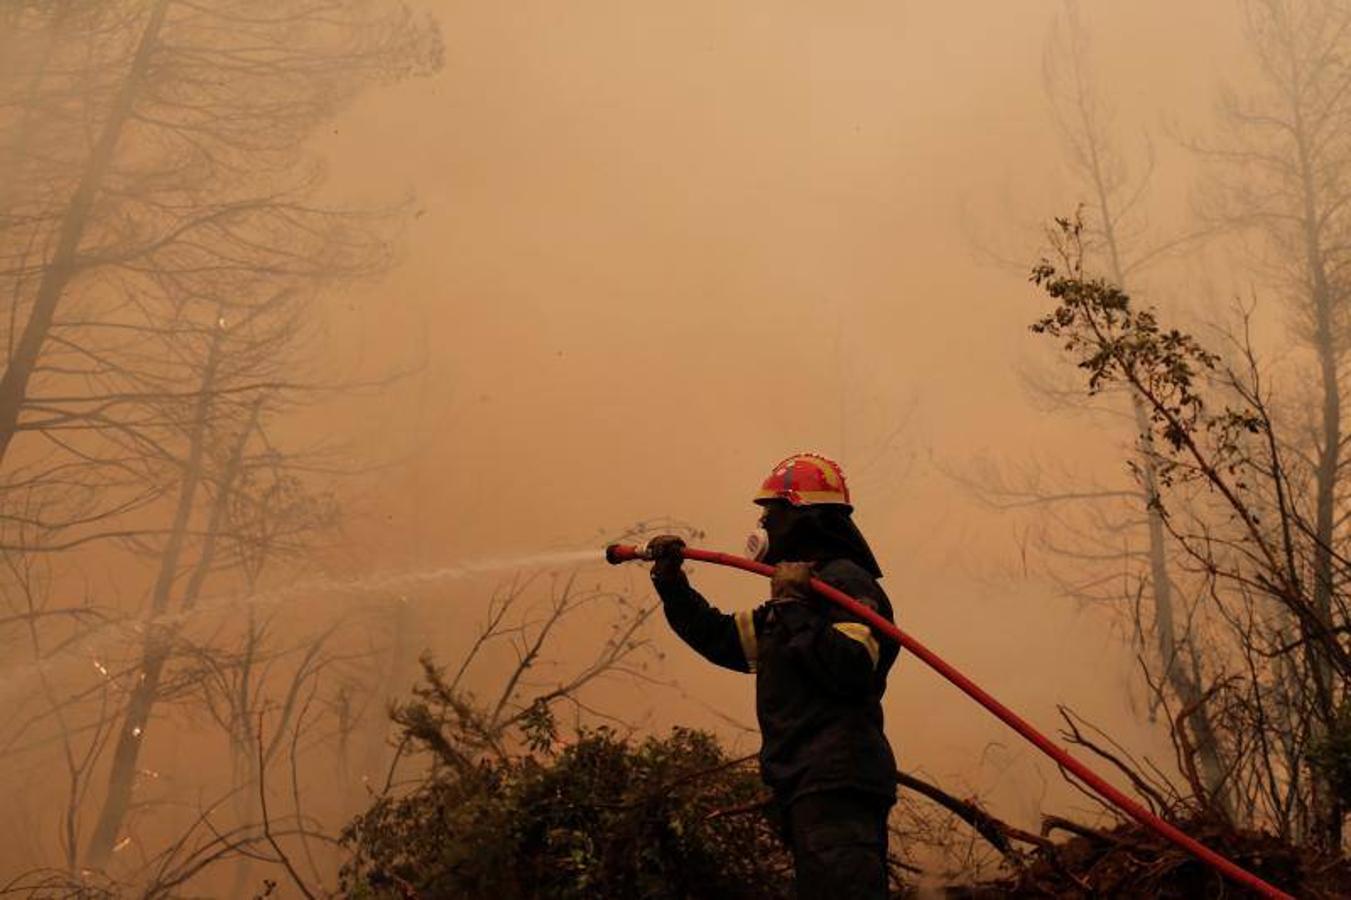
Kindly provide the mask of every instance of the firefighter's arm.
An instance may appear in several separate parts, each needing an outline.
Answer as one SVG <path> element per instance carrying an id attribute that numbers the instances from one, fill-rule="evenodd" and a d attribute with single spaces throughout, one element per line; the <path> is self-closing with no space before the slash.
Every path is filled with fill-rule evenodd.
<path id="1" fill-rule="evenodd" d="M 657 578 L 654 570 L 653 583 L 662 601 L 664 615 L 674 632 L 697 652 L 714 664 L 745 673 L 754 672 L 756 639 L 751 611 L 728 614 L 716 609 L 692 587 L 682 571 L 676 570 Z"/>
<path id="2" fill-rule="evenodd" d="M 809 584 L 810 573 L 791 570 L 786 565 L 776 574 L 774 594 L 782 604 L 783 613 L 792 623 L 793 636 L 788 645 L 789 653 L 814 672 L 819 681 L 846 695 L 868 692 L 873 686 L 873 675 L 880 660 L 880 648 L 876 636 L 868 625 L 851 618 L 843 611 L 821 598 L 811 596 Z M 876 608 L 866 592 L 855 587 L 853 595 L 861 604 Z"/>

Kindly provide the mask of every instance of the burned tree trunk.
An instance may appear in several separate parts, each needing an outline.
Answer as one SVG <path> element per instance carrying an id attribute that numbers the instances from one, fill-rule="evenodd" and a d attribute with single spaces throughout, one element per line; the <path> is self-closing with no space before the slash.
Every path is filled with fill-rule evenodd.
<path id="1" fill-rule="evenodd" d="M 126 702 L 102 805 L 86 854 L 85 865 L 98 870 L 106 866 L 129 807 L 143 738 L 160 689 L 164 668 L 170 654 L 173 629 L 157 621 L 168 611 L 203 476 L 203 468 L 211 421 L 211 407 L 220 357 L 221 333 L 219 329 L 213 334 L 201 379 L 188 439 L 187 453 L 181 464 L 182 470 L 177 503 L 151 595 L 147 632 L 137 679 Z M 209 560 L 205 549 L 199 563 Z"/>
<path id="2" fill-rule="evenodd" d="M 150 9 L 130 66 L 92 150 L 74 193 L 62 213 L 56 232 L 52 256 L 45 265 L 28 318 L 0 380 L 0 458 L 2 462 L 16 433 L 31 379 L 51 329 L 57 309 L 69 283 L 80 270 L 80 249 L 94 204 L 112 164 L 120 140 L 146 76 L 171 0 L 157 0 Z"/>

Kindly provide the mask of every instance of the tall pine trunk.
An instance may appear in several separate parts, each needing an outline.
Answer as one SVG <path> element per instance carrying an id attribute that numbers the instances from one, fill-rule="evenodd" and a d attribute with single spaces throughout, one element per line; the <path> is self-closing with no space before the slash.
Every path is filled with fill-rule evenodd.
<path id="1" fill-rule="evenodd" d="M 27 320 L 0 379 L 0 463 L 5 456 L 17 431 L 29 384 L 51 329 L 56 312 L 69 284 L 79 270 L 79 252 L 94 204 L 112 164 L 120 140 L 146 78 L 150 62 L 171 0 L 156 0 L 150 10 L 127 73 L 121 84 L 75 189 L 61 216 L 55 235 L 54 251 L 44 267 Z"/>
<path id="2" fill-rule="evenodd" d="M 149 615 L 151 620 L 143 648 L 140 670 L 123 713 L 103 802 L 84 860 L 89 868 L 101 869 L 106 866 L 130 804 L 140 751 L 171 649 L 172 631 L 154 622 L 168 610 L 186 543 L 193 512 L 203 477 L 203 466 L 211 416 L 212 393 L 220 360 L 221 331 L 214 330 L 195 401 L 189 434 L 187 456 L 183 461 L 177 504 L 152 591 Z"/>
<path id="3" fill-rule="evenodd" d="M 1340 417 L 1341 401 L 1338 368 L 1340 352 L 1333 330 L 1333 302 L 1320 239 L 1313 225 L 1313 204 L 1309 196 L 1305 232 L 1314 320 L 1313 343 L 1320 377 L 1319 438 L 1315 479 L 1314 547 L 1312 569 L 1313 613 L 1325 633 L 1333 627 L 1332 602 L 1335 572 L 1332 545 L 1334 537 L 1334 517 L 1340 465 L 1341 426 Z M 1305 645 L 1315 690 L 1317 738 L 1324 738 L 1334 724 L 1337 706 L 1332 662 L 1327 657 L 1320 640 L 1309 640 Z M 1341 848 L 1344 812 L 1337 791 L 1326 773 L 1313 771 L 1315 827 L 1328 848 Z"/>
<path id="4" fill-rule="evenodd" d="M 1150 590 L 1154 604 L 1154 635 L 1164 678 L 1177 697 L 1182 709 L 1191 711 L 1186 720 L 1178 723 L 1178 727 L 1191 728 L 1203 786 L 1208 794 L 1207 801 L 1227 816 L 1233 815 L 1225 785 L 1225 768 L 1213 724 L 1202 700 L 1202 691 L 1177 653 L 1178 634 L 1167 552 L 1167 538 L 1159 505 L 1158 462 L 1153 443 L 1153 431 L 1143 402 L 1138 393 L 1132 390 L 1131 404 L 1139 442 L 1136 459 L 1141 475 L 1149 545 Z M 1094 153 L 1089 162 L 1099 203 L 1112 278 L 1118 288 L 1127 291 L 1125 268 L 1121 259 L 1114 217 L 1099 158 Z"/>

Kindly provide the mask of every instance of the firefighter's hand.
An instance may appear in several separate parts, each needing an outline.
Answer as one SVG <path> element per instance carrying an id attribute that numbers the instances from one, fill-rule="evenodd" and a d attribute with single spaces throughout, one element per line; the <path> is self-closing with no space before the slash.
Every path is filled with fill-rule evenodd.
<path id="1" fill-rule="evenodd" d="M 813 593 L 811 586 L 812 572 L 810 563 L 802 562 L 784 562 L 775 566 L 771 582 L 771 593 L 774 600 L 787 600 L 808 601 Z"/>
<path id="2" fill-rule="evenodd" d="M 648 553 L 654 563 L 650 574 L 654 581 L 668 580 L 681 572 L 683 560 L 682 552 L 686 545 L 681 537 L 674 535 L 658 535 L 649 540 L 647 546 Z"/>

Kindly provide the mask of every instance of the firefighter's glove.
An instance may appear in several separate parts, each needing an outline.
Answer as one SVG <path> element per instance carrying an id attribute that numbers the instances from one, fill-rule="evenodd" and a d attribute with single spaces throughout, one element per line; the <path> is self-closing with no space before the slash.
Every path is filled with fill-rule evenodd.
<path id="1" fill-rule="evenodd" d="M 686 545 L 683 539 L 675 535 L 659 535 L 649 540 L 647 546 L 648 554 L 653 562 L 651 577 L 654 582 L 664 582 L 672 580 L 681 574 L 683 559 L 682 552 Z"/>
<path id="2" fill-rule="evenodd" d="M 814 591 L 811 586 L 812 574 L 811 564 L 804 562 L 783 562 L 775 566 L 771 582 L 771 594 L 774 601 L 795 601 L 808 602 L 812 600 Z"/>

